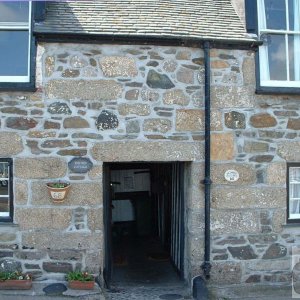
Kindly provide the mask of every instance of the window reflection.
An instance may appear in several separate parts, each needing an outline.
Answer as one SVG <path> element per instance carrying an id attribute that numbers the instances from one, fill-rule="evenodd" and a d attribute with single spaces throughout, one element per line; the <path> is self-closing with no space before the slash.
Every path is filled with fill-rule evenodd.
<path id="1" fill-rule="evenodd" d="M 269 69 L 270 79 L 273 80 L 287 80 L 287 74 L 286 57 L 285 36 L 281 35 L 269 34 L 268 37 L 268 51 L 269 65 Z"/>
<path id="2" fill-rule="evenodd" d="M 287 29 L 286 26 L 286 15 L 285 4 L 285 0 L 265 0 L 266 21 L 267 28 L 270 29 Z"/>
<path id="3" fill-rule="evenodd" d="M 29 1 L 17 1 L 11 2 L 1 1 L 0 4 L 0 22 L 28 22 L 29 20 Z"/>
<path id="4" fill-rule="evenodd" d="M 300 168 L 289 168 L 289 179 L 290 183 L 289 184 L 290 204 L 290 217 L 291 219 L 295 218 L 299 218 L 300 210 Z"/>
<path id="5" fill-rule="evenodd" d="M 27 31 L 0 31 L 0 76 L 26 76 L 28 73 L 28 43 L 29 37 Z"/>

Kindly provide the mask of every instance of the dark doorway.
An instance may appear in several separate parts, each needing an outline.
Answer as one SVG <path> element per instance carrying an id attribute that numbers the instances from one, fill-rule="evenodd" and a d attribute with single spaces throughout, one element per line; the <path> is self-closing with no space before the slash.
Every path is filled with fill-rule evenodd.
<path id="1" fill-rule="evenodd" d="M 167 284 L 182 280 L 184 276 L 183 272 L 184 250 L 184 163 L 173 162 L 171 163 L 108 163 L 104 165 L 104 212 L 105 234 L 105 259 L 104 278 L 108 287 L 111 282 L 115 285 L 122 284 Z"/>

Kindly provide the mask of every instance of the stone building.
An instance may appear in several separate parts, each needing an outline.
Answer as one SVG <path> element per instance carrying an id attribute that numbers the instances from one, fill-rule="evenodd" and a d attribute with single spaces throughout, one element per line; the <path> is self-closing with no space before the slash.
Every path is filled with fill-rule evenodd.
<path id="1" fill-rule="evenodd" d="M 1 53 L 0 90 L 1 130 L 0 134 L 1 182 L 0 268 L 17 267 L 34 274 L 37 279 L 62 278 L 64 273 L 74 269 L 88 270 L 109 280 L 114 262 L 113 244 L 120 231 L 124 238 L 136 231 L 142 235 L 157 235 L 184 280 L 191 284 L 194 277 L 203 274 L 204 254 L 211 266 L 209 283 L 214 284 L 291 283 L 292 250 L 299 244 L 298 221 L 299 182 L 300 140 L 299 134 L 300 124 L 298 63 L 292 47 L 299 42 L 290 31 L 297 31 L 296 24 L 289 32 L 288 54 L 282 55 L 287 31 L 281 30 L 277 37 L 268 32 L 268 25 L 288 8 L 271 6 L 261 1 L 246 1 L 248 34 L 245 28 L 244 1 L 217 0 L 177 1 L 91 1 L 24 3 L 18 6 L 9 2 L 0 3 L 0 33 L 8 44 Z M 58 180 L 71 182 L 71 191 L 62 204 L 52 203 L 45 183 Z M 205 176 L 207 191 L 211 192 L 211 209 L 205 211 Z M 210 128 L 205 128 L 205 116 L 210 98 Z M 263 45 L 254 35 L 262 33 Z M 211 179 L 205 175 L 205 165 L 211 173 Z M 211 220 L 210 228 L 204 225 L 209 216 Z M 209 143 L 210 136 L 210 154 L 204 152 Z M 112 228 L 116 223 L 120 225 L 117 232 Z M 83 165 L 83 169 L 73 167 L 76 163 Z M 205 227 L 209 238 L 205 244 Z M 296 15 L 289 6 L 291 18 Z M 259 10 L 257 22 L 254 10 Z M 268 14 L 263 13 L 263 3 Z M 285 65 L 289 58 L 294 61 Z"/>

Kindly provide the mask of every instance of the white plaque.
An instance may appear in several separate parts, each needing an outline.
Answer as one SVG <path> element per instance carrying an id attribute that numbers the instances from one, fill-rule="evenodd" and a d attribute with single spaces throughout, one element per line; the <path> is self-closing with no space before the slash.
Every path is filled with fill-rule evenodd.
<path id="1" fill-rule="evenodd" d="M 239 178 L 239 173 L 235 170 L 227 170 L 224 175 L 225 179 L 230 182 L 234 182 L 238 180 Z"/>

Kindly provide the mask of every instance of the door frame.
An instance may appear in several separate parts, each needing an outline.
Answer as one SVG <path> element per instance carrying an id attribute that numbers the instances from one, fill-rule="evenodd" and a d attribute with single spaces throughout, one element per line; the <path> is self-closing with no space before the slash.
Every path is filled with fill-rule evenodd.
<path id="1" fill-rule="evenodd" d="M 178 247 L 180 252 L 180 269 L 177 268 L 172 260 L 170 260 L 182 280 L 184 280 L 185 270 L 184 258 L 185 254 L 185 224 L 186 220 L 185 215 L 185 190 L 186 186 L 184 181 L 185 175 L 184 177 L 185 167 L 184 162 L 168 161 L 164 162 L 149 161 L 145 162 L 103 162 L 103 210 L 104 232 L 104 259 L 103 276 L 105 285 L 109 290 L 113 273 L 112 244 L 112 219 L 111 202 L 112 200 L 110 180 L 110 171 L 121 165 L 126 169 L 134 167 L 135 168 L 144 168 L 146 164 L 148 166 L 155 164 L 161 165 L 166 164 L 171 164 L 179 169 L 178 176 L 179 188 L 181 200 L 180 205 L 180 212 L 179 216 L 181 225 L 180 228 L 180 238 Z"/>

